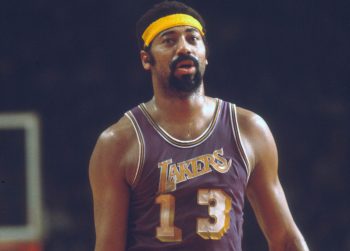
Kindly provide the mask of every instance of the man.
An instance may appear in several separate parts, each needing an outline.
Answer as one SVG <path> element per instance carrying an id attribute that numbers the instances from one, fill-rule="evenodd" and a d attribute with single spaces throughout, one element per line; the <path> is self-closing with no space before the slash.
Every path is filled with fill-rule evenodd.
<path id="1" fill-rule="evenodd" d="M 98 140 L 91 158 L 90 167 L 90 179 L 93 193 L 96 234 L 96 244 L 95 251 L 176 250 L 188 250 L 235 251 L 241 250 L 243 211 L 245 190 L 271 251 L 308 250 L 306 243 L 293 220 L 277 175 L 277 152 L 274 140 L 264 120 L 254 113 L 224 101 L 205 96 L 204 92 L 203 77 L 207 63 L 207 51 L 205 37 L 205 24 L 200 15 L 190 7 L 175 1 L 166 1 L 154 6 L 139 21 L 137 25 L 138 36 L 142 44 L 140 55 L 144 69 L 151 72 L 154 95 L 152 99 L 128 112 L 116 123 L 102 133 Z"/>

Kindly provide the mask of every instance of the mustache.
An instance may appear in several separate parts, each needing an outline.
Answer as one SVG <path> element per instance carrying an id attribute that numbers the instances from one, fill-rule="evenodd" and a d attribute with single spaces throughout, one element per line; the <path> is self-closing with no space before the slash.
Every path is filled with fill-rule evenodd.
<path id="1" fill-rule="evenodd" d="M 174 58 L 170 64 L 170 68 L 173 72 L 174 71 L 178 63 L 185 60 L 191 60 L 194 64 L 194 65 L 198 70 L 199 64 L 199 62 L 197 58 L 191 55 L 187 54 L 183 55 L 181 55 L 176 58 Z"/>

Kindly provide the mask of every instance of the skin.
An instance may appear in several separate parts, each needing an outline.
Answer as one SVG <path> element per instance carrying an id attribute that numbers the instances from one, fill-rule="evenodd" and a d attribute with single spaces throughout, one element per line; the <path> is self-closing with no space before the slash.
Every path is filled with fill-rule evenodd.
<path id="1" fill-rule="evenodd" d="M 187 140 L 196 138 L 205 130 L 211 121 L 215 110 L 215 100 L 204 95 L 204 87 L 203 82 L 197 91 L 189 94 L 176 92 L 169 88 L 168 79 L 170 72 L 169 64 L 175 58 L 182 54 L 190 54 L 198 58 L 200 73 L 204 74 L 207 62 L 205 45 L 199 32 L 189 26 L 178 26 L 160 33 L 152 42 L 151 51 L 155 64 L 150 64 L 150 54 L 142 49 L 140 56 L 144 69 L 151 72 L 154 93 L 154 97 L 145 105 L 155 121 L 170 134 L 178 139 Z M 93 195 L 96 238 L 95 251 L 106 251 L 125 250 L 126 240 L 130 187 L 137 166 L 138 144 L 135 132 L 131 124 L 127 118 L 123 117 L 118 122 L 107 129 L 100 136 L 90 159 L 89 174 Z M 250 165 L 253 170 L 247 188 L 247 197 L 253 208 L 259 224 L 266 238 L 270 251 L 308 251 L 307 246 L 291 215 L 277 172 L 278 168 L 277 148 L 273 137 L 265 121 L 255 113 L 238 107 L 237 114 L 243 144 L 246 150 Z M 180 78 L 182 74 L 180 70 L 175 73 Z"/>

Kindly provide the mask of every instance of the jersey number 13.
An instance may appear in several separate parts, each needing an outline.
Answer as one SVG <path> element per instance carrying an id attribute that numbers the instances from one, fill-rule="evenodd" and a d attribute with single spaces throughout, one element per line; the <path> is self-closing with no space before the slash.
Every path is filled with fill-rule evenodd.
<path id="1" fill-rule="evenodd" d="M 202 218 L 197 218 L 197 234 L 206 239 L 210 239 L 219 240 L 226 233 L 229 228 L 230 222 L 231 198 L 226 193 L 220 189 L 199 189 L 197 195 L 197 203 L 200 205 L 204 205 L 208 206 L 208 217 Z M 160 205 L 160 226 L 156 230 L 156 238 L 163 242 L 178 242 L 182 241 L 182 230 L 174 225 L 175 211 L 175 197 L 170 194 L 162 194 L 156 197 L 156 203 Z"/>

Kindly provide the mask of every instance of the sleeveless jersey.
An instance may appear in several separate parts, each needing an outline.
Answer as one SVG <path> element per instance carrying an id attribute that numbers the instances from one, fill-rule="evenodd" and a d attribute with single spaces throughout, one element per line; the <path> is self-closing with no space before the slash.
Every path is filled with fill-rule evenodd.
<path id="1" fill-rule="evenodd" d="M 217 99 L 215 115 L 207 129 L 196 139 L 187 141 L 179 140 L 170 135 L 153 120 L 143 104 L 126 113 L 136 132 L 139 144 L 139 153 L 137 172 L 132 183 L 128 224 L 127 246 L 126 251 L 171 251 L 175 250 L 190 251 L 241 251 L 244 198 L 244 194 L 249 174 L 249 164 L 240 140 L 239 130 L 236 115 L 236 108 L 233 104 Z"/>

